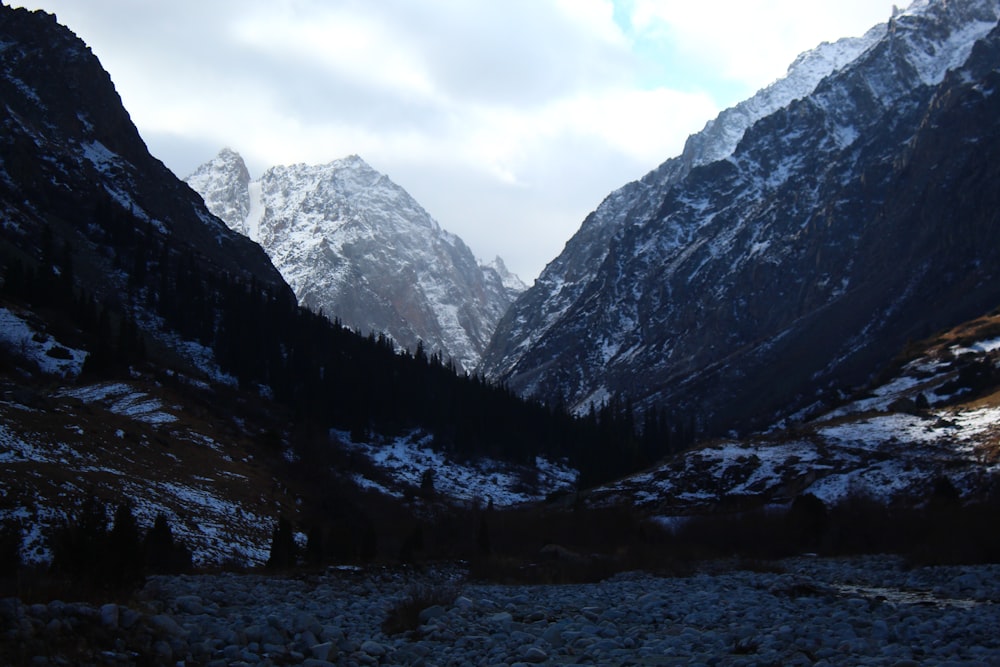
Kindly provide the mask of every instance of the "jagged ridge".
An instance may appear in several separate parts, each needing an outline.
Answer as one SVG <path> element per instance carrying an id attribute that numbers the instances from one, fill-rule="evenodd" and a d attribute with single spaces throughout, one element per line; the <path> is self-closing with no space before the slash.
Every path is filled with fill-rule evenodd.
<path id="1" fill-rule="evenodd" d="M 252 180 L 240 155 L 226 148 L 186 180 L 203 195 L 209 208 L 232 228 L 261 243 L 303 304 L 365 332 L 386 332 L 401 345 L 413 350 L 420 340 L 429 351 L 437 350 L 467 370 L 475 368 L 498 320 L 524 286 L 500 264 L 480 267 L 468 247 L 456 236 L 441 229 L 437 222 L 403 189 L 355 155 L 323 165 L 276 166 L 267 170 L 259 180 Z"/>
<path id="2" fill-rule="evenodd" d="M 944 78 L 948 69 L 966 61 L 974 44 L 996 25 L 996 1 L 921 2 L 870 33 L 849 52 L 855 56 L 829 62 L 838 67 L 801 101 L 791 101 L 748 128 L 729 158 L 698 164 L 698 156 L 725 153 L 725 140 L 699 152 L 707 137 L 692 138 L 684 155 L 611 195 L 503 320 L 484 358 L 483 370 L 521 392 L 568 402 L 580 409 L 620 392 L 643 404 L 698 410 L 717 428 L 768 419 L 776 412 L 812 399 L 821 387 L 860 381 L 911 335 L 920 335 L 978 313 L 1000 298 L 988 285 L 998 263 L 984 240 L 997 234 L 989 215 L 989 190 L 928 190 L 925 171 L 945 162 L 959 184 L 992 168 L 980 151 L 957 151 L 945 157 L 940 141 L 966 146 L 993 135 L 989 96 L 975 92 L 994 74 L 987 58 L 971 63 L 960 75 Z M 981 240 L 980 246 L 956 240 L 945 249 L 933 240 L 953 239 L 958 225 Z M 964 220 L 959 219 L 953 198 L 960 196 Z M 965 104 L 943 104 L 968 97 Z"/>

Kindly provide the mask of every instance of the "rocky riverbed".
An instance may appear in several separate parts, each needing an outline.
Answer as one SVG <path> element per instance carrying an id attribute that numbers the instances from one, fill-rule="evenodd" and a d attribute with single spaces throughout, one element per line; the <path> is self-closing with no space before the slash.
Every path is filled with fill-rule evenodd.
<path id="1" fill-rule="evenodd" d="M 297 577 L 226 574 L 152 577 L 129 604 L 92 605 L 60 602 L 26 605 L 12 598 L 0 601 L 3 664 L 188 665 L 501 665 L 523 664 L 674 665 L 1000 665 L 1000 566 L 904 568 L 899 560 L 885 556 L 841 560 L 799 558 L 780 562 L 762 572 L 715 564 L 702 573 L 668 579 L 642 573 L 625 573 L 598 584 L 554 586 L 506 586 L 467 582 L 462 568 L 337 570 Z M 417 629 L 387 636 L 382 626 L 390 610 L 413 594 L 415 585 L 441 596 L 445 602 L 423 609 Z"/>

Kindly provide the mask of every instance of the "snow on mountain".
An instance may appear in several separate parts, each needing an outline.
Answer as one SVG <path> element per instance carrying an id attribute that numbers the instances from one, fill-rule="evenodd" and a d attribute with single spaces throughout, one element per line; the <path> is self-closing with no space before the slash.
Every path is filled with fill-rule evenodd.
<path id="1" fill-rule="evenodd" d="M 511 301 L 515 300 L 519 295 L 525 291 L 528 287 L 517 275 L 509 271 L 501 257 L 496 256 L 493 261 L 485 264 L 480 262 L 482 268 L 484 272 L 495 272 L 500 279 L 501 283 L 511 296 Z"/>
<path id="2" fill-rule="evenodd" d="M 994 136 L 995 115 L 990 112 L 996 25 L 1000 9 L 996 0 L 920 1 L 860 38 L 825 45 L 796 59 L 787 77 L 723 114 L 688 141 L 683 154 L 609 196 L 501 320 L 480 370 L 523 394 L 565 402 L 581 411 L 618 393 L 645 407 L 654 405 L 690 414 L 717 429 L 760 424 L 775 412 L 806 404 L 832 384 L 860 383 L 907 340 L 985 311 L 1000 298 L 995 292 L 991 188 L 971 185 L 992 163 L 985 154 L 996 147 L 980 138 Z"/>
<path id="3" fill-rule="evenodd" d="M 20 315 L 7 308 L 0 308 L 0 346 L 6 349 L 9 354 L 17 355 L 36 366 L 42 373 L 75 379 L 81 373 L 86 356 L 85 351 L 62 345 L 57 339 L 42 331 L 38 331 L 25 319 L 26 315 Z"/>
<path id="4" fill-rule="evenodd" d="M 224 148 L 217 156 L 200 168 L 186 180 L 203 198 L 209 210 L 223 220 L 234 230 L 259 242 L 257 226 L 263 211 L 260 205 L 260 190 L 258 182 L 251 189 L 251 181 L 249 173 L 241 157 L 230 149 Z M 212 177 L 216 174 L 225 174 L 224 178 Z"/>
<path id="5" fill-rule="evenodd" d="M 375 494 L 360 487 L 374 481 L 399 491 L 412 469 L 357 479 L 353 472 L 375 470 L 361 444 L 349 453 L 326 430 L 334 420 L 310 416 L 345 403 L 330 391 L 346 386 L 360 412 L 373 407 L 375 392 L 401 389 L 392 376 L 416 365 L 296 309 L 293 293 L 260 246 L 210 214 L 199 195 L 149 153 L 94 53 L 50 14 L 0 5 L 0 267 L 0 522 L 7 547 L 19 533 L 26 562 L 48 562 L 55 530 L 76 520 L 92 498 L 111 515 L 117 504 L 130 504 L 143 531 L 161 514 L 169 520 L 174 535 L 192 549 L 195 564 L 263 564 L 279 516 L 304 521 L 334 493 L 340 509 L 366 507 Z M 334 223 L 315 212 L 340 205 L 349 215 L 343 226 L 355 245 L 367 243 L 378 252 L 390 245 L 433 249 L 441 255 L 422 254 L 423 265 L 398 280 L 418 292 L 432 262 L 466 267 L 474 279 L 459 287 L 437 283 L 436 303 L 452 304 L 458 317 L 479 317 L 466 296 L 475 287 L 509 301 L 510 280 L 501 266 L 480 268 L 458 239 L 441 231 L 404 192 L 356 158 L 325 168 L 296 167 L 313 188 L 292 193 L 291 180 L 251 181 L 244 167 L 206 196 L 248 224 L 244 231 L 251 236 L 278 235 L 273 225 L 328 227 Z M 539 496 L 572 478 L 572 472 L 554 464 L 461 466 L 448 459 L 435 504 L 464 503 L 475 486 L 506 503 Z M 283 197 L 306 202 L 289 220 L 274 221 L 275 202 Z M 364 431 L 381 443 L 383 423 L 366 420 Z M 442 459 L 421 452 L 414 465 L 445 465 Z M 393 211 L 376 213 L 368 203 L 392 199 Z M 382 272 L 398 272 L 405 256 L 398 252 Z M 395 229 L 396 236 L 364 232 L 371 226 Z M 300 240 L 304 253 L 313 250 L 312 237 L 303 232 Z M 325 200 L 315 191 L 328 186 L 341 194 Z M 372 358 L 384 363 L 385 375 L 372 376 Z M 411 512 L 406 502 L 392 503 L 404 516 Z M 372 377 L 371 387 L 361 388 L 357 376 Z M 303 366 L 315 372 L 316 383 L 303 377 Z M 305 448 L 321 461 L 297 456 Z M 304 412 L 298 407 L 311 400 L 316 407 Z"/>
<path id="6" fill-rule="evenodd" d="M 486 458 L 464 463 L 450 459 L 447 455 L 432 448 L 433 437 L 419 431 L 396 438 L 389 442 L 353 442 L 347 432 L 338 433 L 339 438 L 349 450 L 363 454 L 384 477 L 380 482 L 357 472 L 352 479 L 361 487 L 373 489 L 385 494 L 400 498 L 421 488 L 426 475 L 431 475 L 432 493 L 453 502 L 475 506 L 507 507 L 542 501 L 550 494 L 574 490 L 578 476 L 577 471 L 562 464 L 537 457 L 534 467 L 517 466 Z"/>
<path id="7" fill-rule="evenodd" d="M 195 564 L 213 566 L 225 563 L 259 566 L 267 559 L 274 518 L 283 512 L 292 514 L 297 503 L 273 458 L 294 461 L 296 456 L 287 436 L 274 436 L 288 421 L 270 416 L 273 407 L 263 403 L 239 414 L 224 396 L 237 385 L 218 391 L 205 381 L 164 370 L 152 376 L 134 370 L 128 379 L 97 381 L 80 373 L 87 353 L 59 340 L 31 312 L 0 308 L 0 351 L 9 372 L 0 377 L 0 510 L 0 524 L 17 526 L 23 535 L 22 554 L 27 562 L 50 562 L 52 531 L 73 516 L 86 494 L 128 500 L 140 525 L 151 526 L 159 514 L 169 519 L 174 535 L 191 549 Z M 404 498 L 416 494 L 428 469 L 434 476 L 433 503 L 446 505 L 507 507 L 544 500 L 551 493 L 574 488 L 578 473 L 564 464 L 537 458 L 534 467 L 493 460 L 458 461 L 431 448 L 433 437 L 421 431 L 390 439 L 377 436 L 354 442 L 346 432 L 332 432 L 327 446 L 347 451 L 353 466 L 337 476 L 339 490 Z M 11 378 L 42 374 L 36 385 L 18 383 Z M 202 363 L 209 371 L 214 362 L 207 357 Z M 266 444 L 278 440 L 277 450 Z"/>
<path id="8" fill-rule="evenodd" d="M 267 170 L 260 179 L 251 179 L 241 156 L 226 148 L 186 179 L 203 196 L 208 207 L 233 229 L 262 244 L 303 305 L 365 332 L 386 332 L 401 346 L 413 350 L 420 340 L 429 352 L 438 351 L 467 370 L 475 368 L 499 318 L 524 286 L 501 264 L 481 268 L 462 240 L 446 231 L 403 189 L 355 155 L 323 165 L 276 166 Z"/>
<path id="9" fill-rule="evenodd" d="M 686 515 L 710 508 L 737 508 L 784 502 L 800 494 L 813 494 L 830 506 L 852 495 L 875 499 L 885 504 L 899 502 L 912 507 L 928 500 L 936 482 L 946 478 L 963 497 L 971 498 L 990 493 L 1000 476 L 1000 395 L 997 391 L 1000 374 L 1000 318 L 995 313 L 943 334 L 912 359 L 900 365 L 898 370 L 836 408 L 814 416 L 803 424 L 778 424 L 768 433 L 744 439 L 716 441 L 677 456 L 655 468 L 594 490 L 587 501 L 599 505 L 626 502 L 666 516 Z"/>
<path id="10" fill-rule="evenodd" d="M 625 223 L 651 218 L 661 194 L 678 183 L 695 167 L 728 157 L 735 149 L 747 129 L 760 119 L 811 93 L 822 79 L 853 60 L 884 36 L 888 25 L 874 26 L 861 38 L 845 38 L 833 43 L 824 43 L 815 49 L 800 55 L 788 69 L 786 76 L 760 91 L 749 99 L 723 111 L 700 132 L 688 138 L 681 155 L 668 160 L 639 180 L 628 184 L 609 195 L 594 212 L 590 214 L 559 256 L 546 266 L 533 287 L 526 292 L 499 324 L 496 336 L 485 354 L 482 369 L 489 377 L 502 378 L 511 373 L 521 354 L 532 347 L 566 312 L 580 297 L 587 284 L 607 255 L 612 237 Z"/>

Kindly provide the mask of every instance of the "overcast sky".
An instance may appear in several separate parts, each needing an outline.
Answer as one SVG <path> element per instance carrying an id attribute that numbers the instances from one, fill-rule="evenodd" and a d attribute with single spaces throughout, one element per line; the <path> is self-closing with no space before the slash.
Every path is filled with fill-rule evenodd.
<path id="1" fill-rule="evenodd" d="M 151 152 L 182 178 L 227 145 L 243 155 L 254 178 L 275 164 L 323 163 L 356 153 L 410 192 L 443 227 L 461 236 L 479 257 L 488 261 L 498 254 L 529 284 L 607 194 L 681 152 L 685 139 L 721 111 L 782 76 L 795 56 L 823 41 L 858 35 L 891 16 L 892 0 L 77 0 L 13 1 L 9 4 L 49 10 L 88 43 L 107 69 Z"/>

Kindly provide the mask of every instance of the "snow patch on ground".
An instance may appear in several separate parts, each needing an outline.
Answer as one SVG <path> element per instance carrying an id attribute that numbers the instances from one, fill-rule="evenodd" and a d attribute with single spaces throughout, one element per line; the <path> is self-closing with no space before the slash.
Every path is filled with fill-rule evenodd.
<path id="1" fill-rule="evenodd" d="M 678 517 L 712 508 L 736 506 L 755 496 L 768 502 L 782 502 L 808 492 L 830 505 L 858 495 L 885 503 L 904 498 L 919 503 L 929 495 L 936 479 L 946 478 L 962 493 L 982 493 L 988 480 L 1000 477 L 1000 464 L 994 452 L 1000 439 L 1000 407 L 987 397 L 960 404 L 937 394 L 936 389 L 955 380 L 961 366 L 952 360 L 966 355 L 987 356 L 995 365 L 1000 338 L 991 338 L 934 352 L 903 365 L 895 376 L 849 403 L 810 421 L 774 427 L 765 433 L 743 439 L 711 443 L 668 460 L 658 467 L 595 490 L 589 500 L 596 504 L 628 503 L 652 509 L 658 517 Z M 917 410 L 919 395 L 936 403 Z M 664 525 L 674 526 L 674 519 L 664 519 Z"/>
<path id="2" fill-rule="evenodd" d="M 86 351 L 75 349 L 62 345 L 52 337 L 36 330 L 26 321 L 6 308 L 0 308 L 0 344 L 12 352 L 36 364 L 44 373 L 68 378 L 75 378 L 80 374 L 87 355 Z"/>
<path id="3" fill-rule="evenodd" d="M 176 416 L 164 410 L 162 402 L 158 399 L 149 397 L 146 393 L 136 390 L 126 383 L 104 383 L 65 390 L 56 395 L 60 396 L 76 398 L 86 403 L 102 403 L 110 412 L 153 425 L 168 424 L 179 420 Z"/>
<path id="4" fill-rule="evenodd" d="M 66 464 L 69 460 L 77 458 L 76 452 L 70 447 L 61 443 L 47 443 L 40 440 L 32 442 L 15 433 L 4 424 L 0 424 L 0 463 L 13 463 L 25 461 Z"/>
<path id="5" fill-rule="evenodd" d="M 269 550 L 265 543 L 239 537 L 246 534 L 245 526 L 265 526 L 273 521 L 246 509 L 241 504 L 221 498 L 208 488 L 180 484 L 172 482 L 161 482 L 158 486 L 165 496 L 179 501 L 196 515 L 197 519 L 178 519 L 171 522 L 179 537 L 188 544 L 195 543 L 202 547 L 194 552 L 196 564 L 224 562 L 234 557 L 247 563 L 260 565 L 267 561 Z M 136 514 L 144 516 L 150 525 L 158 513 L 164 513 L 166 509 L 148 501 Z M 236 524 L 245 529 L 234 530 Z"/>
<path id="6" fill-rule="evenodd" d="M 388 484 L 356 474 L 353 479 L 360 488 L 372 489 L 397 497 L 402 497 L 407 489 L 419 489 L 428 472 L 433 476 L 434 493 L 460 502 L 486 504 L 492 502 L 494 506 L 505 507 L 542 500 L 549 494 L 574 488 L 578 475 L 577 471 L 565 465 L 538 457 L 534 467 L 518 467 L 504 462 L 487 459 L 467 463 L 451 460 L 443 453 L 432 448 L 433 436 L 420 432 L 413 432 L 384 443 L 352 442 L 347 432 L 333 432 L 347 447 L 368 457 L 377 468 L 385 473 L 392 481 Z"/>

